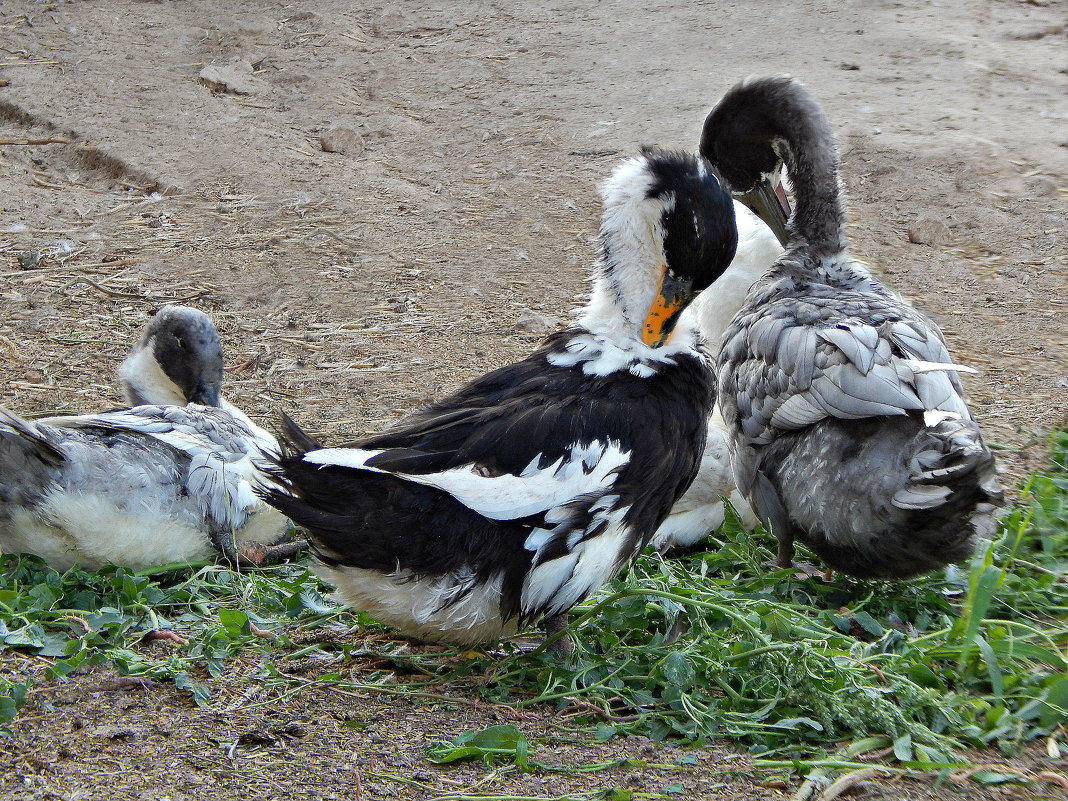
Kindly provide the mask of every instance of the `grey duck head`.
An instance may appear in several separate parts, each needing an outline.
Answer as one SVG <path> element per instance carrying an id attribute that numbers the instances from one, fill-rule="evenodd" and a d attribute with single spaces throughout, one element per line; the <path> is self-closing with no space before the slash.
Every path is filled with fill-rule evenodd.
<path id="1" fill-rule="evenodd" d="M 129 405 L 184 405 L 190 403 L 212 406 L 219 406 L 223 372 L 223 360 L 221 344 L 216 328 L 208 316 L 199 310 L 181 306 L 165 306 L 150 320 L 140 339 L 120 366 L 118 373 Z"/>

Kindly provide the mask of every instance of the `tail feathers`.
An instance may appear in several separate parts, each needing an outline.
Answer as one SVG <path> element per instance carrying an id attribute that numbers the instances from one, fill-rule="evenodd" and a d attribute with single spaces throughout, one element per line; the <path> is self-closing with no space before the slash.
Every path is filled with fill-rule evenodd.
<path id="1" fill-rule="evenodd" d="M 923 429 L 915 437 L 915 451 L 910 463 L 909 483 L 894 494 L 893 503 L 897 508 L 909 510 L 936 509 L 949 506 L 958 507 L 963 514 L 978 504 L 997 505 L 1003 502 L 1003 494 L 995 473 L 993 456 L 982 440 L 978 427 L 972 420 L 953 417 Z"/>
<path id="2" fill-rule="evenodd" d="M 916 415 L 850 420 L 828 419 L 802 432 L 780 438 L 762 453 L 757 475 L 767 474 L 767 483 L 747 486 L 748 499 L 781 539 L 794 537 L 805 542 L 833 568 L 858 577 L 901 579 L 917 575 L 969 557 L 978 538 L 992 534 L 996 525 L 996 507 L 1003 502 L 993 459 L 974 422 L 952 413 L 928 425 Z"/>
<path id="3" fill-rule="evenodd" d="M 297 423 L 284 412 L 279 411 L 280 429 L 278 433 L 279 451 L 262 451 L 258 466 L 267 478 L 260 478 L 255 489 L 256 494 L 267 503 L 286 513 L 281 504 L 297 501 L 291 482 L 287 476 L 285 466 L 287 462 L 300 462 L 306 453 L 322 447 L 317 441 L 301 429 Z"/>
<path id="4" fill-rule="evenodd" d="M 373 527 L 368 528 L 367 519 L 373 519 L 376 506 L 384 502 L 381 493 L 365 486 L 359 471 L 315 465 L 304 461 L 305 449 L 314 450 L 321 447 L 283 413 L 280 440 L 282 455 L 269 458 L 270 462 L 263 470 L 269 479 L 260 481 L 255 490 L 257 496 L 307 531 L 310 550 L 327 566 L 335 567 L 341 564 L 351 564 L 387 572 L 395 568 L 395 560 Z M 373 485 L 377 476 L 371 476 L 367 481 Z"/>
<path id="5" fill-rule="evenodd" d="M 281 424 L 281 430 L 278 435 L 285 454 L 291 456 L 301 456 L 305 453 L 323 447 L 320 443 L 301 429 L 297 423 L 284 412 L 279 412 Z"/>
<path id="6" fill-rule="evenodd" d="M 307 539 L 309 548 L 324 564 L 334 567 L 340 563 L 339 556 L 330 549 L 323 540 L 339 536 L 343 537 L 351 531 L 352 521 L 342 515 L 316 509 L 303 500 L 281 489 L 262 484 L 254 490 L 265 502 L 307 530 L 310 535 Z M 277 480 L 284 480 L 281 469 L 271 470 Z M 328 532 L 325 536 L 319 532 Z"/>
<path id="7" fill-rule="evenodd" d="M 322 448 L 321 444 L 307 433 L 284 411 L 279 411 L 280 427 L 278 437 L 281 454 L 266 454 L 267 464 L 262 468 L 268 479 L 261 479 L 254 491 L 261 499 L 307 531 L 310 550 L 326 565 L 334 567 L 341 563 L 339 556 L 328 544 L 335 541 L 344 542 L 351 537 L 355 522 L 345 509 L 335 509 L 337 498 L 331 496 L 330 490 L 339 477 L 331 473 L 329 482 L 319 466 L 306 464 L 303 459 L 305 453 Z M 340 490 L 335 496 L 343 498 L 349 493 Z"/>
<path id="8" fill-rule="evenodd" d="M 949 488 L 942 486 L 926 486 L 921 484 L 907 487 L 900 490 L 893 496 L 893 504 L 900 509 L 915 510 L 935 508 L 942 505 L 951 492 Z"/>
<path id="9" fill-rule="evenodd" d="M 41 461 L 51 465 L 58 465 L 66 459 L 65 455 L 54 443 L 31 422 L 25 420 L 0 405 L 0 437 L 6 445 L 3 450 L 13 447 L 18 448 L 23 455 L 32 454 Z M 15 436 L 2 436 L 8 432 Z M 10 464 L 11 460 L 6 458 L 5 462 Z"/>

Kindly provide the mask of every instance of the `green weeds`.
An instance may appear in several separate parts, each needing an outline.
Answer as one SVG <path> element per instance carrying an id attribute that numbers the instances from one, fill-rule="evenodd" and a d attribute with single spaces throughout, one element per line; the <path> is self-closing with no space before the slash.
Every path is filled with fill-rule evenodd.
<path id="1" fill-rule="evenodd" d="M 170 566 L 157 578 L 117 568 L 56 573 L 31 556 L 0 556 L 0 650 L 44 657 L 50 667 L 37 681 L 61 680 L 81 667 L 106 662 L 125 675 L 171 681 L 199 704 L 208 703 L 210 680 L 236 659 L 252 656 L 260 663 L 254 678 L 284 695 L 315 682 L 343 692 L 387 692 L 443 702 L 443 687 L 465 687 L 493 702 L 519 707 L 552 705 L 566 729 L 583 728 L 603 740 L 623 733 L 700 743 L 725 736 L 751 750 L 758 766 L 770 769 L 844 769 L 861 766 L 850 747 L 832 756 L 833 744 L 880 744 L 900 767 L 940 770 L 959 764 L 958 748 L 995 745 L 1010 753 L 1028 740 L 1049 735 L 1068 719 L 1068 432 L 1053 439 L 1051 468 L 1028 481 L 1023 502 L 1004 516 L 996 539 L 980 548 L 970 563 L 916 580 L 895 583 L 796 577 L 792 571 L 768 569 L 770 537 L 746 532 L 730 519 L 710 540 L 705 552 L 678 560 L 645 556 L 597 597 L 571 613 L 575 652 L 565 660 L 506 644 L 504 654 L 470 655 L 415 648 L 391 639 L 326 636 L 326 622 L 378 630 L 365 616 L 348 614 L 323 598 L 327 588 L 299 564 L 240 573 L 215 565 Z M 513 726 L 462 734 L 430 754 L 438 762 L 462 758 L 505 759 L 513 770 L 533 768 L 523 734 Z M 34 687 L 17 660 L 5 660 L 0 678 L 0 736 L 22 706 L 33 703 Z M 292 675 L 288 667 L 308 657 L 330 662 L 330 671 L 307 680 Z M 148 637 L 170 637 L 175 647 L 164 649 L 144 647 Z"/>
<path id="2" fill-rule="evenodd" d="M 1053 438 L 1051 469 L 1029 481 L 1024 503 L 1004 516 L 998 538 L 979 548 L 971 564 L 908 582 L 859 582 L 840 575 L 828 583 L 765 567 L 772 557 L 766 537 L 746 533 L 730 520 L 712 539 L 706 553 L 684 559 L 645 558 L 572 619 L 577 651 L 565 662 L 538 654 L 517 654 L 485 666 L 496 682 L 489 691 L 496 700 L 522 705 L 553 702 L 563 715 L 595 727 L 599 738 L 626 732 L 698 742 L 726 735 L 758 755 L 793 754 L 835 742 L 879 735 L 890 738 L 894 757 L 905 766 L 932 767 L 954 763 L 954 748 L 995 744 L 1010 752 L 1028 740 L 1048 734 L 1068 719 L 1068 514 L 1068 433 Z"/>
<path id="3" fill-rule="evenodd" d="M 208 689 L 194 675 L 219 676 L 227 660 L 249 651 L 267 652 L 289 623 L 314 624 L 340 613 L 334 606 L 328 610 L 321 594 L 327 588 L 300 566 L 281 566 L 268 571 L 241 574 L 216 565 L 204 565 L 194 572 L 165 576 L 173 581 L 161 581 L 114 566 L 90 574 L 75 568 L 60 575 L 32 555 L 0 556 L 0 650 L 15 649 L 52 659 L 45 676 L 59 680 L 81 667 L 107 661 L 123 675 L 173 682 L 199 705 L 209 701 Z M 24 702 L 28 682 L 6 682 L 18 692 L 0 687 L 0 725 L 9 709 Z M 142 644 L 154 638 L 171 639 L 179 648 L 164 658 Z"/>
<path id="4" fill-rule="evenodd" d="M 472 759 L 480 759 L 489 767 L 497 758 L 507 758 L 521 771 L 526 772 L 530 769 L 528 762 L 528 743 L 524 734 L 513 724 L 492 726 L 479 731 L 468 730 L 447 742 L 436 742 L 426 749 L 427 757 L 430 761 L 439 764 Z"/>

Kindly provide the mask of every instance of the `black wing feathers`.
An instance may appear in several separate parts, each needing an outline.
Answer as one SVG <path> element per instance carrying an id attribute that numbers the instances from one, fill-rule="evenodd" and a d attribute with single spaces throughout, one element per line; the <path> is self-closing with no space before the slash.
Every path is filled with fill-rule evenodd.
<path id="1" fill-rule="evenodd" d="M 571 457 L 571 446 L 611 442 L 629 455 L 610 490 L 636 534 L 635 549 L 640 549 L 696 475 L 713 394 L 713 376 L 704 360 L 685 354 L 653 376 L 639 377 L 623 371 L 601 377 L 585 375 L 580 367 L 554 367 L 545 361 L 552 348 L 561 349 L 573 332 L 551 339 L 527 359 L 484 376 L 383 433 L 354 443 L 350 447 L 385 450 L 365 463 L 372 468 L 416 475 L 472 464 L 485 475 L 520 474 L 533 462 L 540 469 Z M 468 566 L 484 576 L 505 565 L 519 584 L 534 555 L 523 546 L 530 529 L 546 524 L 541 514 L 523 520 L 493 521 L 473 512 L 445 491 L 389 475 L 306 463 L 300 457 L 311 438 L 286 426 L 287 453 L 273 472 L 286 491 L 265 490 L 270 503 L 315 533 L 316 547 L 326 564 L 343 564 L 389 572 L 399 567 L 423 575 L 439 575 Z M 593 537 L 591 504 L 596 498 L 580 497 L 568 505 L 572 519 L 563 529 Z"/>
<path id="2" fill-rule="evenodd" d="M 545 362 L 551 352 L 560 351 L 576 332 L 572 330 L 557 333 L 528 358 L 486 374 L 445 399 L 418 412 L 383 433 L 352 443 L 352 447 L 387 451 L 367 462 L 370 467 L 412 474 L 424 474 L 473 463 L 487 475 L 520 474 L 537 458 L 541 467 L 569 457 L 572 445 L 612 441 L 633 452 L 662 450 L 665 442 L 675 444 L 668 431 L 679 424 L 671 419 L 694 407 L 695 398 L 707 399 L 714 390 L 707 366 L 690 357 L 681 358 L 678 366 L 642 379 L 624 371 L 601 377 L 585 375 L 580 368 L 552 367 Z M 665 420 L 641 419 L 641 409 Z"/>

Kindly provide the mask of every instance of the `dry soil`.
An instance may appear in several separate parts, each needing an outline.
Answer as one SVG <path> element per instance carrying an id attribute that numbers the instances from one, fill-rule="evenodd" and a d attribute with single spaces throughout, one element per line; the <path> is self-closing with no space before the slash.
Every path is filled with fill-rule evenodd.
<path id="1" fill-rule="evenodd" d="M 4 403 L 25 414 L 103 408 L 118 402 L 112 372 L 147 315 L 166 302 L 191 302 L 213 315 L 225 340 L 231 400 L 264 420 L 281 407 L 328 442 L 371 431 L 485 371 L 523 356 L 582 299 L 599 216 L 596 183 L 642 143 L 694 149 L 704 115 L 721 92 L 744 75 L 788 72 L 804 80 L 822 101 L 839 135 L 854 252 L 941 323 L 954 354 L 980 371 L 965 386 L 1009 483 L 1041 464 L 1049 429 L 1065 424 L 1068 393 L 1068 90 L 1064 0 L 848 0 L 651 3 L 617 0 L 389 4 L 110 0 L 63 2 L 5 0 L 0 8 L 0 361 Z M 171 685 L 128 685 L 99 670 L 41 689 L 0 750 L 0 797 L 14 799 L 430 798 L 451 791 L 549 795 L 613 785 L 647 793 L 677 782 L 694 799 L 787 798 L 796 788 L 748 779 L 747 759 L 719 746 L 699 750 L 697 764 L 680 771 L 629 768 L 590 776 L 487 774 L 481 767 L 433 768 L 420 757 L 423 742 L 514 717 L 469 698 L 450 707 L 390 696 L 345 697 L 321 688 L 255 707 L 244 697 L 249 664 L 213 682 L 212 707 L 198 710 Z M 559 762 L 586 763 L 626 755 L 669 763 L 684 752 L 656 744 L 617 741 L 558 747 Z M 873 778 L 859 790 L 872 799 L 958 798 L 958 785 Z M 1036 798 L 1036 787 L 978 789 L 965 783 L 971 798 Z M 518 721 L 531 739 L 554 730 L 547 710 Z M 1013 764 L 1032 775 L 1051 767 L 1037 747 Z M 39 661 L 8 657 L 5 671 L 38 671 Z"/>

